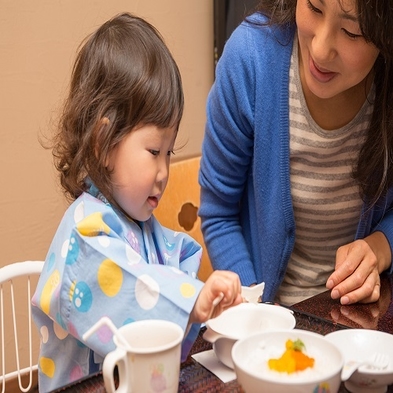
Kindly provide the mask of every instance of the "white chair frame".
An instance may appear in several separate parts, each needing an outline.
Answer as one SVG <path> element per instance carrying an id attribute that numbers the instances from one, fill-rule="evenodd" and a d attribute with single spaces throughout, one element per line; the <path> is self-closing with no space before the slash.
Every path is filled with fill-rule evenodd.
<path id="1" fill-rule="evenodd" d="M 0 377 L 0 382 L 2 385 L 2 393 L 5 393 L 6 381 L 17 376 L 20 390 L 23 392 L 27 392 L 31 389 L 33 380 L 33 371 L 38 369 L 37 363 L 33 364 L 32 353 L 32 329 L 31 306 L 30 300 L 32 296 L 31 292 L 30 279 L 30 275 L 40 275 L 44 264 L 44 261 L 25 261 L 10 264 L 0 268 L 0 313 L 1 323 L 2 373 Z M 18 340 L 16 315 L 14 290 L 13 281 L 14 279 L 25 275 L 27 279 L 28 322 L 29 321 L 28 331 L 29 349 L 29 367 L 20 368 Z M 5 373 L 5 337 L 4 314 L 4 303 L 3 284 L 9 282 L 10 286 L 11 302 L 15 348 L 16 364 L 16 371 Z M 22 375 L 29 373 L 29 383 L 27 387 L 22 386 Z"/>

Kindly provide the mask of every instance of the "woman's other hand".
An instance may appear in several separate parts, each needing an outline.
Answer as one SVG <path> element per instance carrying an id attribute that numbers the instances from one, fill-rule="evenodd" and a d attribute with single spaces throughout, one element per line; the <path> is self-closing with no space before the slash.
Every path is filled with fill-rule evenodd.
<path id="1" fill-rule="evenodd" d="M 380 296 L 380 274 L 390 266 L 391 260 L 390 246 L 385 236 L 382 232 L 375 232 L 364 239 L 355 241 L 339 248 L 336 255 L 336 263 L 335 270 L 328 279 L 326 287 L 331 290 L 331 296 L 334 300 L 340 298 L 341 305 L 346 305 L 359 302 L 364 303 L 369 303 L 377 301 Z"/>

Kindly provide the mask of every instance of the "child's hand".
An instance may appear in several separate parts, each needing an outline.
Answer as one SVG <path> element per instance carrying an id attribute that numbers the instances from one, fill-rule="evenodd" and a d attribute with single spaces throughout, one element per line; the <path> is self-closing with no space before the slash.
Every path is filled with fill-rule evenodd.
<path id="1" fill-rule="evenodd" d="M 218 316 L 226 309 L 242 302 L 240 279 L 236 273 L 228 271 L 214 271 L 207 280 L 198 297 L 190 316 L 189 323 L 201 323 L 205 322 L 209 319 Z M 215 301 L 218 298 L 222 297 L 222 299 L 217 305 Z"/>

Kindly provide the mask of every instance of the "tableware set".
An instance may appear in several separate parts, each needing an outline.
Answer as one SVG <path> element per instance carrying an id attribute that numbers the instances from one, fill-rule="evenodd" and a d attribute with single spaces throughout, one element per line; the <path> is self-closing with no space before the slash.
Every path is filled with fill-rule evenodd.
<path id="1" fill-rule="evenodd" d="M 247 294 L 252 301 L 243 303 L 224 311 L 220 316 L 208 320 L 203 338 L 212 344 L 215 355 L 220 362 L 236 373 L 237 381 L 245 393 L 273 392 L 278 393 L 337 393 L 343 381 L 348 392 L 355 393 L 386 393 L 389 385 L 393 384 L 393 335 L 376 330 L 360 329 L 342 329 L 325 335 L 295 328 L 296 320 L 292 311 L 279 305 L 260 303 L 261 297 L 255 292 Z M 148 391 L 158 391 L 168 393 L 177 393 L 180 370 L 180 351 L 184 332 L 177 324 L 167 321 L 157 320 L 137 321 L 117 329 L 108 318 L 103 318 L 84 334 L 85 341 L 101 327 L 105 324 L 112 332 L 116 348 L 105 357 L 103 371 L 105 386 L 108 392 L 113 393 Z M 279 357 L 288 340 L 301 340 L 307 352 L 315 361 L 313 368 L 295 372 L 290 375 L 285 372 L 278 372 L 267 367 L 269 359 Z M 117 366 L 119 375 L 117 389 L 115 385 L 114 371 Z M 215 307 L 222 300 L 222 296 L 217 296 Z"/>
<path id="2" fill-rule="evenodd" d="M 388 385 L 393 384 L 393 335 L 379 331 L 364 329 L 344 329 L 325 335 L 295 329 L 296 322 L 291 310 L 281 306 L 261 303 L 244 303 L 224 311 L 220 316 L 207 321 L 203 339 L 212 343 L 213 349 L 219 361 L 236 372 L 237 378 L 245 393 L 262 392 L 271 392 L 337 393 L 342 382 L 350 393 L 386 393 Z M 263 367 L 257 368 L 251 367 L 250 352 L 254 357 L 253 363 L 265 364 L 261 360 L 265 354 L 260 350 L 255 353 L 255 348 L 260 348 L 261 342 L 268 342 L 270 350 L 274 351 L 269 344 L 276 343 L 276 349 L 284 347 L 284 340 L 295 336 L 299 338 L 303 337 L 308 350 L 316 354 L 316 369 L 298 373 L 299 378 L 288 378 L 284 373 L 274 372 Z"/>

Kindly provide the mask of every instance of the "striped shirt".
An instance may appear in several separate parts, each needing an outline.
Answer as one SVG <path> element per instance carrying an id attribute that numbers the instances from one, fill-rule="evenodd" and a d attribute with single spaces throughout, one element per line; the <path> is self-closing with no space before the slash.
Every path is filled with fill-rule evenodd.
<path id="1" fill-rule="evenodd" d="M 280 303 L 290 305 L 327 290 L 325 286 L 327 279 L 334 269 L 337 248 L 353 241 L 360 215 L 362 203 L 357 185 L 351 175 L 360 149 L 364 141 L 371 118 L 373 105 L 369 102 L 374 93 L 374 87 L 370 90 L 369 98 L 352 121 L 345 126 L 335 130 L 325 130 L 318 126 L 309 113 L 301 85 L 298 64 L 298 45 L 295 39 L 290 68 L 290 96 L 289 100 L 290 112 L 290 167 L 291 191 L 296 227 L 295 246 L 289 261 L 285 277 L 279 289 L 276 300 Z"/>

